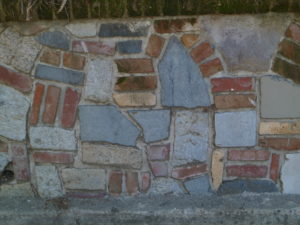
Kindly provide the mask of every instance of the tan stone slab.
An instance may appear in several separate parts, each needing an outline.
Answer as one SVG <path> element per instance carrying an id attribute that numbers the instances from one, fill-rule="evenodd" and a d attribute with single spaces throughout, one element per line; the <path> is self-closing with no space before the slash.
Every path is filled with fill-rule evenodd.
<path id="1" fill-rule="evenodd" d="M 300 134 L 300 121 L 298 122 L 261 122 L 260 125 L 260 131 L 259 129 L 260 134 Z"/>
<path id="2" fill-rule="evenodd" d="M 117 104 L 122 107 L 126 107 L 145 106 L 152 106 L 156 105 L 156 95 L 152 93 L 117 93 L 113 94 L 113 96 L 114 99 Z"/>
<path id="3" fill-rule="evenodd" d="M 224 163 L 224 151 L 220 150 L 216 150 L 213 152 L 212 159 L 212 164 L 211 168 L 212 176 L 213 189 L 216 190 L 218 189 L 222 182 L 223 173 Z"/>

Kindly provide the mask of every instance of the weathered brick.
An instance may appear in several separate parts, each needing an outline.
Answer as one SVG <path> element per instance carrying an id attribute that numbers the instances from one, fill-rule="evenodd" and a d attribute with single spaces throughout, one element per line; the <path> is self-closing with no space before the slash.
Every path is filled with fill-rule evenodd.
<path id="1" fill-rule="evenodd" d="M 117 43 L 117 49 L 119 53 L 124 54 L 129 54 L 140 53 L 142 50 L 142 40 L 129 40 L 125 41 L 121 41 Z"/>
<path id="2" fill-rule="evenodd" d="M 202 163 L 196 165 L 186 166 L 175 168 L 172 171 L 171 176 L 176 179 L 184 179 L 200 175 L 202 175 L 208 171 L 207 166 L 207 164 Z"/>
<path id="3" fill-rule="evenodd" d="M 272 70 L 277 73 L 287 78 L 291 79 L 295 82 L 299 84 L 300 82 L 299 71 L 300 73 L 300 66 L 293 64 L 292 64 L 287 61 L 280 58 L 276 57 L 273 62 Z"/>
<path id="4" fill-rule="evenodd" d="M 193 46 L 198 40 L 199 39 L 199 35 L 197 34 L 184 34 L 181 38 L 181 40 L 185 47 L 189 48 Z"/>
<path id="5" fill-rule="evenodd" d="M 228 109 L 247 108 L 254 108 L 256 105 L 256 96 L 251 94 L 247 95 L 220 95 L 214 96 L 214 102 L 217 109 Z"/>
<path id="6" fill-rule="evenodd" d="M 129 91 L 148 90 L 152 90 L 156 89 L 157 85 L 157 77 L 155 76 L 131 76 L 129 77 L 122 77 L 118 78 L 115 86 L 115 90 L 120 91 Z"/>
<path id="7" fill-rule="evenodd" d="M 68 164 L 73 163 L 74 159 L 74 155 L 70 153 L 58 152 L 35 151 L 32 155 L 35 162 L 44 163 L 57 163 Z"/>
<path id="8" fill-rule="evenodd" d="M 26 158 L 27 156 L 27 151 L 25 145 L 21 144 L 12 144 L 11 149 L 13 159 L 14 158 Z"/>
<path id="9" fill-rule="evenodd" d="M 137 107 L 148 106 L 152 106 L 156 105 L 156 95 L 152 93 L 117 93 L 113 94 L 113 96 L 114 99 L 117 104 L 122 107 Z"/>
<path id="10" fill-rule="evenodd" d="M 168 164 L 165 162 L 161 162 L 157 161 L 159 162 L 149 162 L 150 166 L 153 176 L 158 177 L 167 177 L 168 175 Z"/>
<path id="11" fill-rule="evenodd" d="M 32 88 L 32 80 L 30 77 L 19 73 L 8 69 L 4 67 L 0 66 L 0 83 L 10 86 L 24 93 L 30 92 Z"/>
<path id="12" fill-rule="evenodd" d="M 197 19 L 193 18 L 188 18 L 190 19 L 173 19 L 169 20 L 165 19 L 161 20 L 156 20 L 154 23 L 154 27 L 156 32 L 159 33 L 172 33 L 188 31 L 195 31 L 200 29 L 199 26 L 198 22 L 197 24 Z"/>
<path id="13" fill-rule="evenodd" d="M 200 69 L 204 77 L 208 77 L 217 73 L 218 72 L 223 71 L 223 67 L 220 59 L 218 58 L 211 60 L 200 65 Z"/>
<path id="14" fill-rule="evenodd" d="M 69 53 L 64 53 L 63 63 L 65 67 L 67 67 L 78 70 L 82 70 L 84 68 L 85 64 L 85 57 L 71 53 L 67 52 Z"/>
<path id="15" fill-rule="evenodd" d="M 262 178 L 266 176 L 268 170 L 267 166 L 249 165 L 231 165 L 233 166 L 229 166 L 226 168 L 227 176 L 243 177 L 248 178 Z"/>
<path id="16" fill-rule="evenodd" d="M 253 79 L 250 77 L 241 77 L 239 78 L 214 78 L 211 80 L 212 88 L 212 92 L 219 92 L 238 91 L 240 92 L 245 91 L 252 91 L 253 89 Z"/>
<path id="17" fill-rule="evenodd" d="M 36 84 L 35 92 L 34 96 L 31 110 L 30 114 L 30 118 L 29 121 L 30 125 L 36 125 L 38 123 L 40 111 L 40 107 L 42 102 L 42 100 L 44 93 L 45 86 L 43 84 L 39 83 Z"/>
<path id="18" fill-rule="evenodd" d="M 220 150 L 216 150 L 213 152 L 212 159 L 211 170 L 212 178 L 212 182 L 214 190 L 217 190 L 221 184 L 222 183 L 224 166 L 224 155 L 225 155 L 224 151 Z"/>
<path id="19" fill-rule="evenodd" d="M 0 140 L 0 152 L 8 152 L 8 144 Z"/>
<path id="20" fill-rule="evenodd" d="M 191 53 L 190 53 L 193 59 L 196 63 L 199 63 L 205 59 L 210 56 L 214 53 L 214 50 L 210 44 L 211 43 L 205 42 L 200 44 L 191 50 Z"/>
<path id="21" fill-rule="evenodd" d="M 137 193 L 139 189 L 138 182 L 138 173 L 136 172 L 126 172 L 125 176 L 126 178 L 126 188 L 127 192 L 129 195 L 133 195 Z"/>
<path id="22" fill-rule="evenodd" d="M 280 167 L 279 169 L 280 164 L 279 159 L 280 161 L 280 155 L 276 154 L 272 154 L 270 169 L 270 177 L 274 182 L 278 182 L 277 181 L 279 177 L 279 171 Z"/>
<path id="23" fill-rule="evenodd" d="M 97 41 L 99 42 L 93 41 L 73 41 L 72 44 L 72 49 L 74 52 L 89 53 L 95 54 L 106 55 L 111 56 L 115 54 L 115 43 L 111 42 L 105 42 Z"/>
<path id="24" fill-rule="evenodd" d="M 54 124 L 56 116 L 59 100 L 61 89 L 55 86 L 49 85 L 48 87 L 46 96 L 45 101 L 45 105 L 43 115 L 43 122 L 49 124 Z"/>
<path id="25" fill-rule="evenodd" d="M 260 124 L 260 128 L 259 133 L 262 134 L 300 134 L 300 122 L 261 122 Z"/>
<path id="26" fill-rule="evenodd" d="M 300 46 L 292 42 L 285 39 L 280 43 L 279 54 L 280 54 L 285 57 L 293 61 L 298 64 L 300 64 Z"/>
<path id="27" fill-rule="evenodd" d="M 270 152 L 269 151 L 259 150 L 230 150 L 228 153 L 227 159 L 233 161 L 263 161 L 268 160 L 270 156 Z"/>
<path id="28" fill-rule="evenodd" d="M 288 37 L 296 41 L 300 42 L 300 26 L 296 24 L 295 25 L 294 23 L 290 25 L 287 30 L 285 34 Z"/>
<path id="29" fill-rule="evenodd" d="M 153 73 L 154 71 L 153 65 L 151 59 L 141 58 L 132 58 L 128 59 L 118 59 L 114 61 L 116 62 L 118 69 L 118 71 L 122 73 Z"/>
<path id="30" fill-rule="evenodd" d="M 137 37 L 146 36 L 148 32 L 149 27 L 149 23 L 146 21 L 146 22 L 142 23 L 144 22 L 134 24 L 114 23 L 110 23 L 102 24 L 100 28 L 99 35 L 101 37 Z"/>
<path id="31" fill-rule="evenodd" d="M 141 186 L 140 188 L 142 192 L 147 192 L 149 189 L 151 185 L 151 174 L 148 172 L 143 172 L 141 175 Z"/>
<path id="32" fill-rule="evenodd" d="M 122 193 L 122 179 L 123 175 L 121 171 L 111 171 L 109 175 L 109 181 L 108 188 L 109 192 L 113 195 L 118 195 Z"/>
<path id="33" fill-rule="evenodd" d="M 58 51 L 50 49 L 45 49 L 47 50 L 44 50 L 40 58 L 40 61 L 44 63 L 50 64 L 55 66 L 59 66 L 60 62 L 60 51 Z"/>
<path id="34" fill-rule="evenodd" d="M 147 151 L 148 160 L 169 160 L 170 154 L 170 144 L 164 144 L 162 145 L 153 145 L 149 146 L 149 147 Z"/>
<path id="35" fill-rule="evenodd" d="M 149 39 L 148 46 L 147 44 L 146 50 L 146 54 L 152 57 L 158 57 L 160 54 L 165 42 L 165 40 L 164 38 L 157 35 L 151 35 Z"/>
<path id="36" fill-rule="evenodd" d="M 300 149 L 300 139 L 298 138 L 261 138 L 259 141 L 260 146 L 266 148 L 271 148 L 271 149 L 287 151 L 298 150 Z"/>
<path id="37" fill-rule="evenodd" d="M 72 128 L 74 125 L 76 119 L 77 107 L 78 104 L 80 100 L 80 93 L 77 92 L 77 91 L 70 88 L 67 88 L 65 95 L 64 101 L 63 110 L 61 117 L 61 123 L 63 128 Z"/>
<path id="38" fill-rule="evenodd" d="M 26 146 L 23 144 L 19 144 L 15 143 L 11 145 L 12 154 L 12 158 L 13 164 L 14 173 L 16 180 L 21 181 L 25 181 L 29 180 L 30 175 L 29 166 L 29 161 L 28 159 Z"/>

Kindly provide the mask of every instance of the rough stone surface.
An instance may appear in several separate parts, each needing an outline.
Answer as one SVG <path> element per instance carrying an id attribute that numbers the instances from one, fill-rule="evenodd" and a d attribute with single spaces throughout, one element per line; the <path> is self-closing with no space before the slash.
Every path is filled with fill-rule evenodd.
<path id="1" fill-rule="evenodd" d="M 126 59 L 126 58 L 124 59 L 119 59 L 115 60 L 115 62 L 117 65 L 118 71 L 121 73 L 155 73 L 152 60 L 148 58 L 130 58 Z"/>
<path id="2" fill-rule="evenodd" d="M 127 40 L 129 41 L 124 41 L 118 42 L 116 46 L 119 53 L 124 54 L 129 54 L 140 53 L 142 50 L 142 40 Z"/>
<path id="3" fill-rule="evenodd" d="M 10 64 L 12 59 L 15 55 L 18 45 L 20 42 L 21 38 L 20 34 L 14 31 L 10 28 L 7 29 L 1 33 L 0 38 L 0 62 L 4 63 L 5 64 Z"/>
<path id="4" fill-rule="evenodd" d="M 264 76 L 261 80 L 261 111 L 262 117 L 267 118 L 300 118 L 300 86 L 293 83 L 278 76 Z"/>
<path id="5" fill-rule="evenodd" d="M 29 135 L 31 147 L 35 149 L 45 149 L 66 150 L 76 150 L 76 142 L 75 135 L 74 131 L 71 131 L 59 128 L 49 127 L 32 127 L 31 126 Z"/>
<path id="6" fill-rule="evenodd" d="M 65 27 L 74 35 L 81 38 L 86 37 L 91 37 L 96 36 L 97 29 L 97 25 L 96 22 L 84 22 L 80 23 L 76 22 L 78 23 L 71 23 L 66 25 Z"/>
<path id="7" fill-rule="evenodd" d="M 155 76 L 130 76 L 128 77 L 119 77 L 116 82 L 115 86 L 115 90 L 120 91 L 131 91 L 148 90 L 152 90 L 156 89 L 157 85 L 157 77 Z"/>
<path id="8" fill-rule="evenodd" d="M 141 107 L 152 106 L 156 105 L 156 95 L 152 93 L 116 93 L 112 95 L 114 99 L 117 104 L 122 107 Z"/>
<path id="9" fill-rule="evenodd" d="M 159 63 L 158 68 L 160 77 L 161 85 L 161 101 L 163 106 L 180 106 L 188 108 L 191 108 L 199 106 L 208 106 L 211 104 L 207 86 L 201 74 L 197 65 L 196 65 L 188 54 L 183 46 L 178 39 L 174 35 L 170 39 L 163 57 Z"/>
<path id="10" fill-rule="evenodd" d="M 27 36 L 31 36 L 39 33 L 49 28 L 50 24 L 45 21 L 32 21 L 29 23 L 18 23 L 14 24 L 14 29 L 20 33 L 22 35 Z"/>
<path id="11" fill-rule="evenodd" d="M 60 62 L 60 59 L 61 55 L 60 51 L 51 49 L 45 49 L 42 54 L 40 58 L 41 63 L 42 62 L 56 66 L 59 66 Z"/>
<path id="12" fill-rule="evenodd" d="M 0 127 L 1 127 L 0 131 L 0 135 L 10 139 L 21 141 L 25 139 L 26 133 L 26 122 L 27 114 L 29 107 L 29 100 L 24 96 L 17 91 L 11 88 L 1 85 L 0 86 Z"/>
<path id="13" fill-rule="evenodd" d="M 204 161 L 207 159 L 208 149 L 209 132 L 208 115 L 207 113 L 204 113 L 199 110 L 192 111 L 180 111 L 176 112 L 175 121 L 175 136 L 174 147 L 173 160 L 172 164 L 177 165 L 182 164 L 196 160 L 200 161 Z"/>
<path id="14" fill-rule="evenodd" d="M 37 38 L 37 40 L 40 44 L 55 48 L 63 49 L 64 50 L 68 50 L 70 45 L 70 41 L 69 39 L 63 32 L 59 31 L 55 30 L 57 31 L 47 31 L 40 34 Z"/>
<path id="15" fill-rule="evenodd" d="M 226 147 L 252 146 L 256 145 L 256 111 L 249 111 L 241 112 L 243 111 L 238 111 L 234 112 L 215 113 L 215 117 L 216 137 L 215 142 L 217 146 Z"/>
<path id="16" fill-rule="evenodd" d="M 208 194 L 210 189 L 210 184 L 208 175 L 205 175 L 198 178 L 186 181 L 184 184 L 185 188 L 188 190 L 189 194 L 194 195 Z"/>
<path id="17" fill-rule="evenodd" d="M 44 198 L 53 198 L 62 196 L 64 194 L 61 185 L 58 173 L 55 167 L 56 166 L 35 166 L 35 174 L 36 178 L 37 190 L 40 196 Z"/>
<path id="18" fill-rule="evenodd" d="M 0 173 L 2 173 L 2 172 L 10 161 L 11 161 L 9 158 L 8 154 L 4 153 L 1 152 L 0 155 Z"/>
<path id="19" fill-rule="evenodd" d="M 262 134 L 300 134 L 300 122 L 261 122 L 260 124 L 260 128 L 259 133 Z"/>
<path id="20" fill-rule="evenodd" d="M 168 110 L 157 110 L 139 111 L 135 110 L 137 111 L 129 111 L 130 115 L 135 119 L 142 128 L 143 129 L 144 139 L 146 143 L 154 142 L 157 141 L 165 139 L 169 137 L 169 129 L 171 120 L 170 115 L 170 111 Z"/>
<path id="21" fill-rule="evenodd" d="M 88 64 L 87 68 L 87 78 L 84 91 L 84 98 L 90 100 L 97 102 L 106 102 L 111 98 L 112 92 L 113 69 L 113 66 L 111 61 L 109 60 L 97 59 L 90 59 L 87 64 Z"/>
<path id="22" fill-rule="evenodd" d="M 184 34 L 181 38 L 181 40 L 185 47 L 189 48 L 193 46 L 198 40 L 199 39 L 199 35 L 197 34 Z"/>
<path id="23" fill-rule="evenodd" d="M 178 182 L 172 179 L 166 178 L 157 178 L 153 180 L 151 184 L 151 187 L 148 192 L 151 194 L 157 195 L 158 194 L 170 194 L 168 193 L 177 194 L 182 194 L 183 192 L 183 191 L 180 187 Z"/>
<path id="24" fill-rule="evenodd" d="M 218 189 L 222 182 L 223 178 L 224 162 L 224 158 L 225 154 L 224 151 L 220 150 L 215 150 L 212 155 L 211 172 L 213 189 L 216 190 Z"/>
<path id="25" fill-rule="evenodd" d="M 80 106 L 79 109 L 80 126 L 81 130 L 80 136 L 82 141 L 99 141 L 128 146 L 135 146 L 137 137 L 138 137 L 140 132 L 137 127 L 122 114 L 116 107 L 112 106 Z"/>
<path id="26" fill-rule="evenodd" d="M 146 54 L 153 57 L 158 57 L 160 54 L 165 42 L 165 40 L 164 38 L 157 35 L 151 35 L 149 39 L 149 41 L 145 51 L 146 51 Z"/>
<path id="27" fill-rule="evenodd" d="M 101 169 L 83 169 L 67 168 L 62 170 L 62 177 L 65 189 L 73 189 L 80 190 L 78 189 L 89 190 L 105 190 L 105 178 L 106 180 L 105 170 Z"/>
<path id="28" fill-rule="evenodd" d="M 100 28 L 99 36 L 102 37 L 138 37 L 145 36 L 147 35 L 150 24 L 149 22 L 137 22 L 135 23 L 124 24 L 122 23 L 112 23 L 102 24 Z"/>
<path id="29" fill-rule="evenodd" d="M 300 161 L 300 156 L 299 152 L 294 154 L 287 154 L 285 155 L 286 159 L 281 171 L 281 179 L 283 187 L 283 193 L 290 194 L 300 194 L 299 186 L 300 184 L 300 178 L 299 174 L 300 166 L 299 159 Z"/>
<path id="30" fill-rule="evenodd" d="M 88 163 L 100 165 L 120 167 L 124 168 L 139 169 L 142 164 L 142 151 L 138 149 L 130 147 L 123 147 L 112 145 L 102 145 L 98 144 L 82 143 L 82 158 L 83 162 Z"/>

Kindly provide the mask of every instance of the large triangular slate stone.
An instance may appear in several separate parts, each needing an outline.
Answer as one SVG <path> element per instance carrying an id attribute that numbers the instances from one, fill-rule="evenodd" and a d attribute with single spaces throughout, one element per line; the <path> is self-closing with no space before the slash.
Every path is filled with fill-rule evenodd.
<path id="1" fill-rule="evenodd" d="M 198 67 L 194 62 L 181 43 L 174 35 L 170 39 L 163 57 L 160 62 L 158 68 L 160 77 L 161 87 L 161 101 L 163 106 L 175 106 L 181 107 L 192 108 L 202 106 L 209 106 L 211 104 L 207 86 L 200 71 Z"/>

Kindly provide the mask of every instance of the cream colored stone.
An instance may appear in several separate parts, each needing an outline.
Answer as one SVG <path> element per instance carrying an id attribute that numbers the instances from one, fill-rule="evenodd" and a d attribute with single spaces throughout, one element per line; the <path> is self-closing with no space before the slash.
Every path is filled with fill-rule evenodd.
<path id="1" fill-rule="evenodd" d="M 115 101 L 119 106 L 124 107 L 144 106 L 154 106 L 156 103 L 156 95 L 152 93 L 116 93 L 112 95 Z"/>
<path id="2" fill-rule="evenodd" d="M 260 125 L 260 131 L 259 129 L 260 134 L 300 134 L 300 122 L 261 122 Z"/>
<path id="3" fill-rule="evenodd" d="M 224 151 L 220 150 L 216 150 L 213 152 L 212 159 L 212 170 L 211 168 L 212 173 L 212 177 L 213 189 L 216 190 L 218 189 L 222 182 L 223 173 L 224 163 Z"/>

